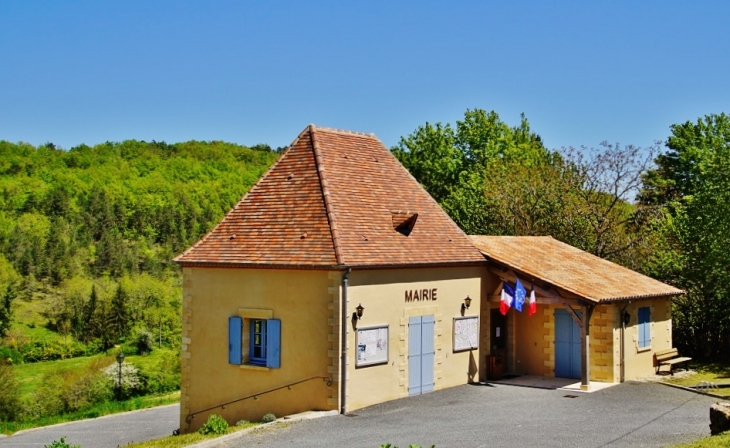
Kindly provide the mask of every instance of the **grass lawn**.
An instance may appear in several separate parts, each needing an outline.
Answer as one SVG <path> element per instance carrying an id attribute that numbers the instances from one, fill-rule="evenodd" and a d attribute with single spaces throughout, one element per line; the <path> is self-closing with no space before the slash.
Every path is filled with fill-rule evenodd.
<path id="1" fill-rule="evenodd" d="M 170 436 L 163 438 L 136 444 L 126 446 L 125 448 L 174 448 L 183 447 L 213 438 L 220 437 L 219 435 L 202 435 L 197 432 L 193 433 L 175 436 Z M 258 423 L 248 423 L 242 425 L 229 427 L 226 433 L 231 433 L 235 432 L 258 425 Z"/>
<path id="2" fill-rule="evenodd" d="M 115 356 L 100 354 L 92 356 L 72 358 L 61 360 L 20 364 L 15 366 L 15 371 L 20 385 L 21 395 L 28 395 L 34 392 L 42 383 L 44 375 L 51 372 L 60 372 L 83 369 L 95 360 L 101 359 L 106 365 L 116 363 Z M 150 367 L 159 362 L 165 350 L 154 350 L 151 354 L 144 356 L 129 356 L 125 358 L 125 363 L 128 362 L 138 367 Z"/>
<path id="3" fill-rule="evenodd" d="M 727 431 L 720 434 L 713 436 L 708 437 L 695 442 L 688 444 L 678 445 L 674 448 L 705 448 L 726 447 L 730 446 L 730 432 Z"/>
<path id="4" fill-rule="evenodd" d="M 666 377 L 665 381 L 669 383 L 675 384 L 687 387 L 696 386 L 703 382 L 717 384 L 730 384 L 730 365 L 712 363 L 708 364 L 694 365 L 696 373 L 684 376 L 672 377 Z M 710 392 L 720 395 L 730 396 L 730 387 L 724 388 L 713 388 L 707 390 Z"/>

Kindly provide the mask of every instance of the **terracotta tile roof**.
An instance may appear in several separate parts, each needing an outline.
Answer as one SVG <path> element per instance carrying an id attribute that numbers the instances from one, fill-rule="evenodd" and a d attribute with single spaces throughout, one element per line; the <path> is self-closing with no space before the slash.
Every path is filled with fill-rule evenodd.
<path id="1" fill-rule="evenodd" d="M 210 233 L 174 260 L 183 265 L 206 265 L 308 267 L 354 266 L 364 267 L 467 264 L 484 263 L 484 258 L 467 237 L 377 138 L 371 135 L 317 127 L 310 125 L 297 138 L 282 156 Z"/>
<path id="2" fill-rule="evenodd" d="M 680 295 L 683 291 L 549 237 L 470 236 L 471 240 L 487 258 L 514 270 L 525 276 L 523 280 L 531 281 L 529 277 L 539 279 L 577 295 L 596 302 L 606 302 L 619 300 Z"/>

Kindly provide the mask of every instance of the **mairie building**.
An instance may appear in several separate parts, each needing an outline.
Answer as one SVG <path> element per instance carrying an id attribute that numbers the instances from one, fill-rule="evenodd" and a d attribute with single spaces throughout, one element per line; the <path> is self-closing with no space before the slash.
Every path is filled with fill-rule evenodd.
<path id="1" fill-rule="evenodd" d="M 547 237 L 466 236 L 375 136 L 309 125 L 212 231 L 175 259 L 183 270 L 181 432 L 196 431 L 213 412 L 233 423 L 242 419 L 258 421 L 266 412 L 281 416 L 312 410 L 336 410 L 347 413 L 366 406 L 459 385 L 482 382 L 501 374 L 575 378 L 585 390 L 594 382 L 614 383 L 650 375 L 658 369 L 655 352 L 671 348 L 671 298 L 682 291 Z M 518 281 L 535 292 L 536 312 L 499 311 L 504 286 L 515 287 Z"/>

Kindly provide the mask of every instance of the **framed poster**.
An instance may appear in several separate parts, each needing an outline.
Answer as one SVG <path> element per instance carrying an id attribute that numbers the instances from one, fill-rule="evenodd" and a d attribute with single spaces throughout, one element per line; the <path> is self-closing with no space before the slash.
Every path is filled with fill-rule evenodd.
<path id="1" fill-rule="evenodd" d="M 357 329 L 356 348 L 356 367 L 361 367 L 387 363 L 389 359 L 388 353 L 389 333 L 389 327 L 385 325 L 381 326 L 366 327 Z"/>
<path id="2" fill-rule="evenodd" d="M 478 316 L 467 316 L 463 317 L 455 317 L 453 320 L 453 351 L 455 352 L 469 350 L 478 348 L 479 340 L 479 320 Z"/>

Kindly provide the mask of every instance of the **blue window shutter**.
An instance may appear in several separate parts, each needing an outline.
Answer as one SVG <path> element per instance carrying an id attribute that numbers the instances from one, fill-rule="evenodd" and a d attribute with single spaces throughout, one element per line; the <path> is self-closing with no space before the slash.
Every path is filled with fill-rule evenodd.
<path id="1" fill-rule="evenodd" d="M 270 368 L 280 368 L 280 360 L 281 330 L 281 321 L 278 319 L 269 319 L 267 322 L 267 330 L 266 361 L 266 366 Z"/>
<path id="2" fill-rule="evenodd" d="M 650 307 L 642 307 L 638 309 L 639 333 L 639 347 L 646 347 L 650 345 L 651 338 L 650 329 Z"/>
<path id="3" fill-rule="evenodd" d="M 242 349 L 241 345 L 242 335 L 242 317 L 233 316 L 229 318 L 229 363 L 232 364 L 240 365 L 242 360 Z"/>

